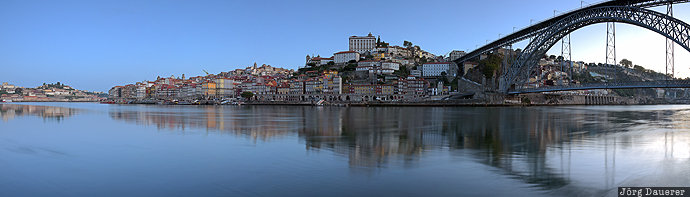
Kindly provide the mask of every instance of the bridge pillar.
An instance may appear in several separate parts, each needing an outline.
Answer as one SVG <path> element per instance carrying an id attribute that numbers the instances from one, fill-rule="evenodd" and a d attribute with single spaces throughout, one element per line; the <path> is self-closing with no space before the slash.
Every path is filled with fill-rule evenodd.
<path id="1" fill-rule="evenodd" d="M 671 77 L 672 79 L 674 76 L 674 45 L 675 45 L 674 41 L 668 38 L 666 38 L 666 75 Z M 671 17 L 673 17 L 673 13 L 672 2 L 667 5 L 667 12 L 666 14 Z"/>
<path id="2" fill-rule="evenodd" d="M 609 65 L 615 65 L 617 64 L 616 59 L 615 36 L 615 22 L 607 22 L 607 33 L 606 54 L 606 64 Z"/>

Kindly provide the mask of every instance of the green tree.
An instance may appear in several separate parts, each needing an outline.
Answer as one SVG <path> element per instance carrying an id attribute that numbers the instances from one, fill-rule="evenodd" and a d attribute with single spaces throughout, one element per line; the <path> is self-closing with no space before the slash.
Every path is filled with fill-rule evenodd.
<path id="1" fill-rule="evenodd" d="M 407 48 L 411 48 L 413 46 L 412 42 L 410 42 L 405 40 L 403 44 L 403 46 Z"/>
<path id="2" fill-rule="evenodd" d="M 351 71 L 355 71 L 357 66 L 357 64 L 349 63 L 351 64 L 348 64 L 341 69 L 340 72 Z"/>
<path id="3" fill-rule="evenodd" d="M 638 65 L 634 65 L 633 68 L 635 70 L 639 72 L 645 72 L 646 69 L 643 67 Z"/>
<path id="4" fill-rule="evenodd" d="M 622 59 L 619 63 L 624 66 L 628 68 L 631 68 L 633 64 L 630 60 L 624 59 Z"/>
<path id="5" fill-rule="evenodd" d="M 399 77 L 405 78 L 406 77 L 410 75 L 410 72 L 407 68 L 403 67 L 398 70 L 396 70 L 392 73 Z"/>
<path id="6" fill-rule="evenodd" d="M 441 71 L 441 82 L 442 80 L 444 84 L 447 85 L 449 84 L 448 77 L 447 79 L 447 74 L 444 70 L 442 73 Z"/>
<path id="7" fill-rule="evenodd" d="M 483 74 L 488 78 L 492 78 L 494 75 L 495 71 L 499 69 L 501 64 L 502 58 L 498 55 L 493 53 L 488 55 L 488 57 L 484 59 L 479 62 L 479 66 Z"/>
<path id="8" fill-rule="evenodd" d="M 457 77 L 455 78 L 451 81 L 449 85 L 451 86 L 451 91 L 456 90 L 458 90 L 458 79 Z"/>
<path id="9" fill-rule="evenodd" d="M 252 98 L 254 95 L 254 93 L 246 91 L 244 92 L 242 92 L 241 95 L 243 98 L 248 99 Z"/>

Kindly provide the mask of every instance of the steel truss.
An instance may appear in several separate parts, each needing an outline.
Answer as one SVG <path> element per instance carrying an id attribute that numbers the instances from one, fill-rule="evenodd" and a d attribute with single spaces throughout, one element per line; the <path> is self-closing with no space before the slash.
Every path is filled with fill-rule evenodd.
<path id="1" fill-rule="evenodd" d="M 612 22 L 626 23 L 642 27 L 656 32 L 675 42 L 686 50 L 690 51 L 690 25 L 682 21 L 662 13 L 638 7 L 622 6 L 608 6 L 604 7 L 597 7 L 580 10 L 563 17 L 558 21 L 536 34 L 532 40 L 522 52 L 516 60 L 502 77 L 499 90 L 506 93 L 511 86 L 519 86 L 538 71 L 536 66 L 540 58 L 558 41 L 570 33 L 576 30 L 586 26 L 599 23 Z"/>

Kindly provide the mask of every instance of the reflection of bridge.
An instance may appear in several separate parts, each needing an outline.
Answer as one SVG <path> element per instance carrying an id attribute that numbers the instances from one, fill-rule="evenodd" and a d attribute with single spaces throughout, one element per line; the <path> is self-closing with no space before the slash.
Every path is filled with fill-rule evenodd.
<path id="1" fill-rule="evenodd" d="M 645 88 L 690 88 L 690 81 L 686 80 L 663 80 L 661 81 L 650 81 L 622 82 L 602 83 L 580 84 L 571 85 L 555 86 L 545 86 L 534 88 L 525 88 L 513 90 L 508 92 L 508 94 L 536 93 L 543 92 L 567 91 L 578 90 L 601 89 L 622 89 Z"/>
<path id="2" fill-rule="evenodd" d="M 569 35 L 572 32 L 583 27 L 599 23 L 612 23 L 616 22 L 634 25 L 654 31 L 667 38 L 667 48 L 671 47 L 667 52 L 667 60 L 670 56 L 670 61 L 667 61 L 667 75 L 669 68 L 673 76 L 673 42 L 690 51 L 690 25 L 672 16 L 672 4 L 689 2 L 686 0 L 623 0 L 621 1 L 609 1 L 577 9 L 530 26 L 501 38 L 466 54 L 455 61 L 460 64 L 478 57 L 482 54 L 496 51 L 502 48 L 512 49 L 512 44 L 529 39 L 528 45 L 513 58 L 512 54 L 504 56 L 503 69 L 500 76 L 499 89 L 502 92 L 522 92 L 514 89 L 521 86 L 531 77 L 535 76 L 538 71 L 537 63 L 545 55 L 548 50 L 560 40 L 564 41 L 565 54 L 569 54 Z M 665 14 L 647 9 L 647 8 L 667 5 L 667 13 Z M 576 86 L 571 89 L 588 89 L 587 87 L 599 88 L 603 86 Z M 613 33 L 613 58 L 613 64 L 615 64 L 615 33 Z M 607 43 L 607 64 L 609 64 L 609 55 L 610 43 Z M 638 88 L 636 87 L 622 87 L 609 85 L 608 88 Z M 607 30 L 607 35 L 611 35 L 611 31 L 615 32 L 615 27 Z M 571 61 L 568 55 L 563 57 L 566 62 Z M 554 87 L 552 91 L 556 89 L 569 89 L 562 87 Z M 547 90 L 543 88 L 538 92 L 543 92 Z M 568 66 L 572 69 L 572 63 Z M 663 87 L 658 85 L 652 87 Z"/>

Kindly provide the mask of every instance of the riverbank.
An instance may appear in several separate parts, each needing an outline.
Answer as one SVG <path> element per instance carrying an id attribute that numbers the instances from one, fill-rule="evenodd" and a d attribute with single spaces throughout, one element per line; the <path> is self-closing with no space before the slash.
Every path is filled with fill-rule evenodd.
<path id="1" fill-rule="evenodd" d="M 623 97 L 615 95 L 583 95 L 543 93 L 539 93 L 516 95 L 507 95 L 490 92 L 483 92 L 474 96 L 474 98 L 460 99 L 452 99 L 452 97 L 429 97 L 414 101 L 385 100 L 347 101 L 333 99 L 285 100 L 274 100 L 260 99 L 244 100 L 240 99 L 234 100 L 217 100 L 213 99 L 207 100 L 204 99 L 196 100 L 107 100 L 100 102 L 106 104 L 149 104 L 172 105 L 290 105 L 303 106 L 307 105 L 324 106 L 549 106 L 572 105 L 646 105 L 669 104 L 690 104 L 690 100 L 646 97 Z"/>

